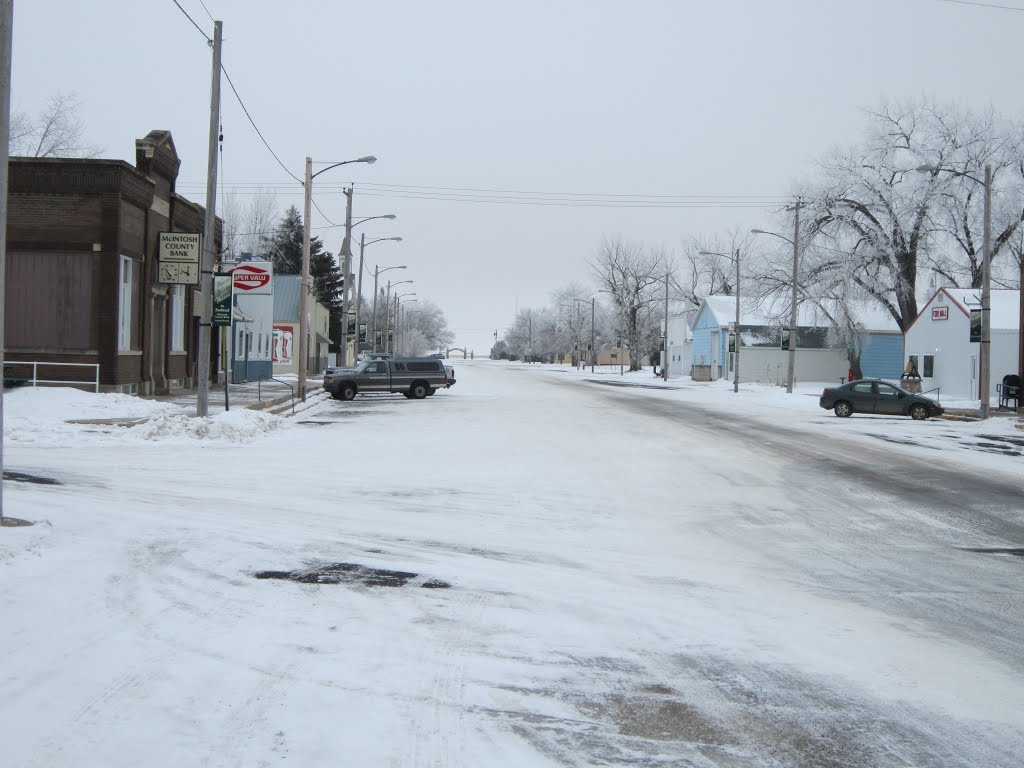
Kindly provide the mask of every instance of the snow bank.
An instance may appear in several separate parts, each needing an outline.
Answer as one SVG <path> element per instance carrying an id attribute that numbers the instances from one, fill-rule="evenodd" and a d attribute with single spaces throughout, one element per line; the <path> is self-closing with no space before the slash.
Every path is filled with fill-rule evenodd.
<path id="1" fill-rule="evenodd" d="M 131 439 L 144 440 L 184 439 L 189 440 L 217 440 L 235 443 L 252 442 L 264 435 L 287 427 L 287 419 L 271 414 L 245 409 L 238 409 L 203 418 L 182 414 L 156 416 L 127 431 Z"/>
<path id="2" fill-rule="evenodd" d="M 116 393 L 91 393 L 71 388 L 22 388 L 4 392 L 4 438 L 12 442 L 57 444 L 107 442 L 112 439 L 133 441 L 210 440 L 238 443 L 250 442 L 287 425 L 286 420 L 274 415 L 242 408 L 199 419 L 192 414 L 192 409 L 175 404 Z"/>

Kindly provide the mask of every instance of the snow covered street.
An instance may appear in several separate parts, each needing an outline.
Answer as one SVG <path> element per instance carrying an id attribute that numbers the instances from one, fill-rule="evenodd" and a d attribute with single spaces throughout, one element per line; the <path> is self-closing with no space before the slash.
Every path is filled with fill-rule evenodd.
<path id="1" fill-rule="evenodd" d="M 1024 602 L 1021 585 L 1024 518 L 1019 492 L 1024 473 L 1015 418 L 972 423 L 881 417 L 838 418 L 818 407 L 814 386 L 788 396 L 779 388 L 660 383 L 645 375 L 456 359 L 457 386 L 420 402 L 389 395 L 317 402 L 290 419 L 241 409 L 200 421 L 176 404 L 62 390 L 13 390 L 4 395 L 4 469 L 60 483 L 4 482 L 4 514 L 37 524 L 0 531 L 0 602 L 5 652 L 0 663 L 0 741 L 8 766 L 593 766 L 1018 766 L 1024 749 Z M 68 419 L 144 417 L 137 426 L 69 423 Z"/>

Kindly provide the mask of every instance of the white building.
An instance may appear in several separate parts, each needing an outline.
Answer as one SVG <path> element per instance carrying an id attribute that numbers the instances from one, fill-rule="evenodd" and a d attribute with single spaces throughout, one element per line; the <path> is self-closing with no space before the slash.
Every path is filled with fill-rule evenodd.
<path id="1" fill-rule="evenodd" d="M 979 399 L 979 341 L 971 341 L 971 309 L 976 311 L 976 337 L 980 335 L 981 289 L 940 288 L 931 297 L 905 334 L 905 353 L 908 359 L 913 358 L 921 375 L 923 391 L 939 389 L 939 396 L 968 399 Z M 1005 375 L 1018 373 L 1019 358 L 1020 291 L 999 289 L 991 291 L 990 330 L 991 328 L 990 399 L 997 397 L 997 386 Z"/>
<path id="2" fill-rule="evenodd" d="M 670 316 L 668 323 L 667 343 L 668 357 L 668 378 L 679 378 L 685 376 L 689 376 L 692 363 L 692 336 L 688 320 L 688 315 Z"/>

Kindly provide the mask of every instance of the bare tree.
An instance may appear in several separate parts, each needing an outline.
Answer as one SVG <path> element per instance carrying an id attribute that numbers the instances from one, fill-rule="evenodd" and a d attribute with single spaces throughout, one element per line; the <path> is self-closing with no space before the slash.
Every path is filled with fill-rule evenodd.
<path id="1" fill-rule="evenodd" d="M 953 286 L 980 288 L 983 280 L 983 246 L 984 170 L 986 165 L 992 166 L 992 233 L 991 264 L 993 281 L 1003 285 L 1017 284 L 1020 269 L 1013 255 L 1014 239 L 1024 222 L 1024 127 L 999 118 L 992 111 L 980 116 L 964 114 L 949 127 L 956 135 L 955 151 L 945 160 L 945 168 L 932 171 L 932 176 L 941 176 L 946 185 L 937 203 L 937 210 L 932 219 L 936 230 L 932 234 L 940 245 L 927 254 L 927 265 Z"/>
<path id="2" fill-rule="evenodd" d="M 658 305 L 663 296 L 665 280 L 671 281 L 673 267 L 667 255 L 663 251 L 646 249 L 641 243 L 627 242 L 617 238 L 605 238 L 590 264 L 591 270 L 603 290 L 609 293 L 621 322 L 619 328 L 630 354 L 630 371 L 640 370 L 645 353 L 650 351 L 652 328 L 657 336 Z"/>
<path id="3" fill-rule="evenodd" d="M 807 227 L 801 235 L 802 255 L 800 286 L 802 294 L 822 292 L 840 280 L 850 280 L 887 310 L 902 330 L 906 330 L 918 314 L 917 293 L 918 271 L 932 241 L 927 237 L 942 194 L 950 185 L 942 174 L 921 174 L 914 169 L 922 165 L 945 167 L 955 157 L 960 137 L 955 128 L 959 121 L 954 109 L 925 104 L 886 105 L 870 115 L 865 141 L 853 149 L 836 153 L 822 163 L 822 179 L 807 193 Z M 810 251 L 805 244 L 822 233 L 835 245 L 831 250 Z"/>
<path id="4" fill-rule="evenodd" d="M 420 299 L 414 304 L 410 304 L 404 318 L 406 326 L 403 346 L 411 355 L 416 356 L 435 350 L 445 350 L 455 341 L 455 334 L 449 329 L 444 311 L 432 300 Z"/>
<path id="5" fill-rule="evenodd" d="M 22 112 L 16 112 L 11 116 L 9 139 L 9 150 L 11 155 L 38 157 L 94 157 L 102 151 L 101 147 L 86 144 L 84 140 L 85 125 L 80 115 L 81 102 L 75 93 L 66 94 L 59 92 L 48 100 L 47 105 L 34 117 Z"/>

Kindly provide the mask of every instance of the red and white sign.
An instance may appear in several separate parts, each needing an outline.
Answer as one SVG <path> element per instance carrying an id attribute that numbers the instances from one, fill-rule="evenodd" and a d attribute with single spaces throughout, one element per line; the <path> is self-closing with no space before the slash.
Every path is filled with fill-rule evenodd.
<path id="1" fill-rule="evenodd" d="M 251 294 L 272 294 L 272 264 L 268 262 L 247 262 L 233 269 L 233 284 L 235 289 Z"/>
<path id="2" fill-rule="evenodd" d="M 936 307 L 933 307 L 931 311 L 931 318 L 933 321 L 938 320 L 947 320 L 949 316 L 949 308 L 946 306 L 940 306 Z"/>

